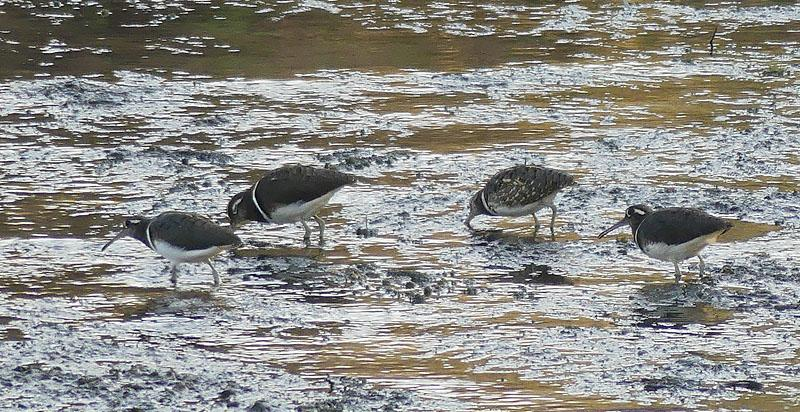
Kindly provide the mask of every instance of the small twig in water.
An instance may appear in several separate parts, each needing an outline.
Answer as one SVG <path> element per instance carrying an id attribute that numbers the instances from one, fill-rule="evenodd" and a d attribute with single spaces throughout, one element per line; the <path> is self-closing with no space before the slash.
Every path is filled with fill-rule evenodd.
<path id="1" fill-rule="evenodd" d="M 714 45 L 713 43 L 715 36 L 717 32 L 718 26 L 715 26 L 710 41 L 709 39 L 710 50 L 709 55 L 712 56 L 713 56 L 714 49 Z"/>

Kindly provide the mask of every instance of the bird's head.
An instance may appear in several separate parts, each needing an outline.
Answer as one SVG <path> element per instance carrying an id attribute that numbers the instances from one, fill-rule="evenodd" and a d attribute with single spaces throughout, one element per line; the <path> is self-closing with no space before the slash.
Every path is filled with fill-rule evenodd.
<path id="1" fill-rule="evenodd" d="M 232 197 L 227 206 L 227 214 L 230 222 L 231 228 L 235 230 L 239 226 L 247 219 L 247 215 L 243 203 L 245 199 L 246 191 L 237 194 Z"/>
<path id="2" fill-rule="evenodd" d="M 143 217 L 139 216 L 135 216 L 125 220 L 124 227 L 113 239 L 108 242 L 102 247 L 101 251 L 105 251 L 110 245 L 119 239 L 126 236 L 132 236 L 139 230 L 149 222 L 149 220 Z"/>
<path id="3" fill-rule="evenodd" d="M 627 208 L 625 212 L 625 216 L 619 221 L 599 234 L 597 238 L 601 238 L 616 229 L 623 226 L 629 225 L 634 231 L 652 211 L 651 207 L 641 204 L 637 204 Z"/>
<path id="4" fill-rule="evenodd" d="M 483 190 L 480 190 L 471 197 L 469 205 L 469 212 L 467 217 L 464 223 L 469 229 L 473 229 L 471 225 L 471 220 L 475 217 L 479 215 L 486 214 L 488 211 L 484 205 L 482 195 L 483 197 Z"/>

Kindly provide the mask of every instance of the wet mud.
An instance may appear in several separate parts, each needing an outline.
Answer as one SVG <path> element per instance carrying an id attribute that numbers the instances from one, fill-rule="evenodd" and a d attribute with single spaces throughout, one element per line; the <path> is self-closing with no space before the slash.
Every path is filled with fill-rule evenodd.
<path id="1" fill-rule="evenodd" d="M 346 410 L 791 410 L 800 407 L 800 234 L 799 164 L 800 60 L 796 31 L 800 7 L 783 1 L 681 5 L 662 2 L 439 3 L 241 2 L 216 5 L 190 2 L 10 2 L 0 3 L 0 129 L 0 388 L 1 409 L 333 411 Z M 357 174 L 358 182 L 340 191 L 324 211 L 327 242 L 304 244 L 300 225 L 246 225 L 237 232 L 246 246 L 214 259 L 223 284 L 215 289 L 206 265 L 182 265 L 177 287 L 170 285 L 166 262 L 137 241 L 122 240 L 104 254 L 99 251 L 127 217 L 179 210 L 201 213 L 224 224 L 227 200 L 272 168 L 297 161 Z M 625 230 L 600 240 L 595 237 L 634 204 L 697 207 L 733 222 L 734 228 L 704 252 L 708 278 L 700 280 L 696 258 L 683 263 L 685 283 L 674 284 L 671 264 L 649 259 L 639 251 Z M 534 232 L 532 218 L 476 217 L 473 232 L 464 227 L 469 197 L 497 170 L 516 164 L 542 164 L 572 173 L 578 181 L 559 196 L 554 240 Z M 709 56 L 708 41 L 715 26 L 715 52 Z"/>

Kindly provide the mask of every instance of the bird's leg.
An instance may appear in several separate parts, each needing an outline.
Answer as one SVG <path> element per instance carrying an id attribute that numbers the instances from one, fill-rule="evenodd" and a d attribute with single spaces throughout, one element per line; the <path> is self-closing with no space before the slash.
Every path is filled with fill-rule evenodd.
<path id="1" fill-rule="evenodd" d="M 704 261 L 701 256 L 698 255 L 697 257 L 699 260 L 699 273 L 701 278 L 704 278 L 705 276 L 705 265 Z"/>
<path id="2" fill-rule="evenodd" d="M 211 268 L 214 279 L 214 286 L 216 287 L 220 285 L 220 278 L 218 273 L 213 266 L 210 259 L 209 258 L 206 262 L 210 268 Z"/>
<path id="3" fill-rule="evenodd" d="M 700 280 L 704 283 L 714 284 L 714 279 L 711 277 L 706 277 L 705 270 L 705 263 L 701 256 L 697 255 L 699 256 L 697 256 L 700 262 L 699 265 Z"/>
<path id="4" fill-rule="evenodd" d="M 325 224 L 323 220 L 318 216 L 316 215 L 312 216 L 319 226 L 320 236 L 319 234 L 319 239 L 320 243 L 323 243 L 324 239 Z"/>
<path id="5" fill-rule="evenodd" d="M 678 262 L 672 262 L 674 263 L 675 273 L 675 283 L 677 284 L 679 283 L 682 276 L 682 274 L 678 264 Z"/>
<path id="6" fill-rule="evenodd" d="M 555 205 L 550 205 L 550 208 L 552 212 L 552 217 L 551 215 L 550 223 L 551 239 L 555 242 L 554 225 L 557 213 L 557 209 L 556 209 Z"/>
<path id="7" fill-rule="evenodd" d="M 177 283 L 177 264 L 172 264 L 170 267 L 170 271 L 171 277 L 170 275 L 170 280 L 174 287 Z"/>
<path id="8" fill-rule="evenodd" d="M 535 241 L 537 235 L 540 228 L 540 223 L 535 213 L 533 213 L 534 225 L 534 233 L 533 237 Z"/>
<path id="9" fill-rule="evenodd" d="M 304 241 L 308 242 L 310 238 L 311 230 L 304 218 L 301 222 L 305 230 L 304 239 Z"/>

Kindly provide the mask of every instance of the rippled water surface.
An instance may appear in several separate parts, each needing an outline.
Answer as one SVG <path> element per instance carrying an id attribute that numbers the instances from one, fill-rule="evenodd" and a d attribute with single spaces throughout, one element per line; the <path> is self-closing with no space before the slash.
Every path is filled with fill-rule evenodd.
<path id="1" fill-rule="evenodd" d="M 0 322 L 2 408 L 337 410 L 551 410 L 651 408 L 790 410 L 800 407 L 800 196 L 797 183 L 800 170 L 800 6 L 788 1 L 652 2 L 604 2 L 290 2 L 0 1 Z M 339 192 L 325 211 L 328 242 L 304 246 L 301 225 L 246 225 L 239 234 L 247 246 L 215 260 L 223 285 L 214 290 L 207 266 L 182 265 L 177 289 L 170 285 L 166 262 L 130 238 L 100 252 L 127 216 L 178 210 L 199 212 L 223 223 L 226 201 L 272 168 L 291 162 L 328 166 L 361 176 L 360 182 Z M 674 286 L 671 265 L 644 257 L 625 232 L 597 241 L 595 235 L 618 219 L 627 205 L 642 202 L 658 207 L 694 206 L 735 222 L 735 228 L 704 253 L 712 280 L 700 282 L 695 259 L 684 264 L 686 284 Z M 533 237 L 532 219 L 477 218 L 475 234 L 463 227 L 469 196 L 496 170 L 519 163 L 542 164 L 571 172 L 579 183 L 560 194 L 555 241 Z"/>

